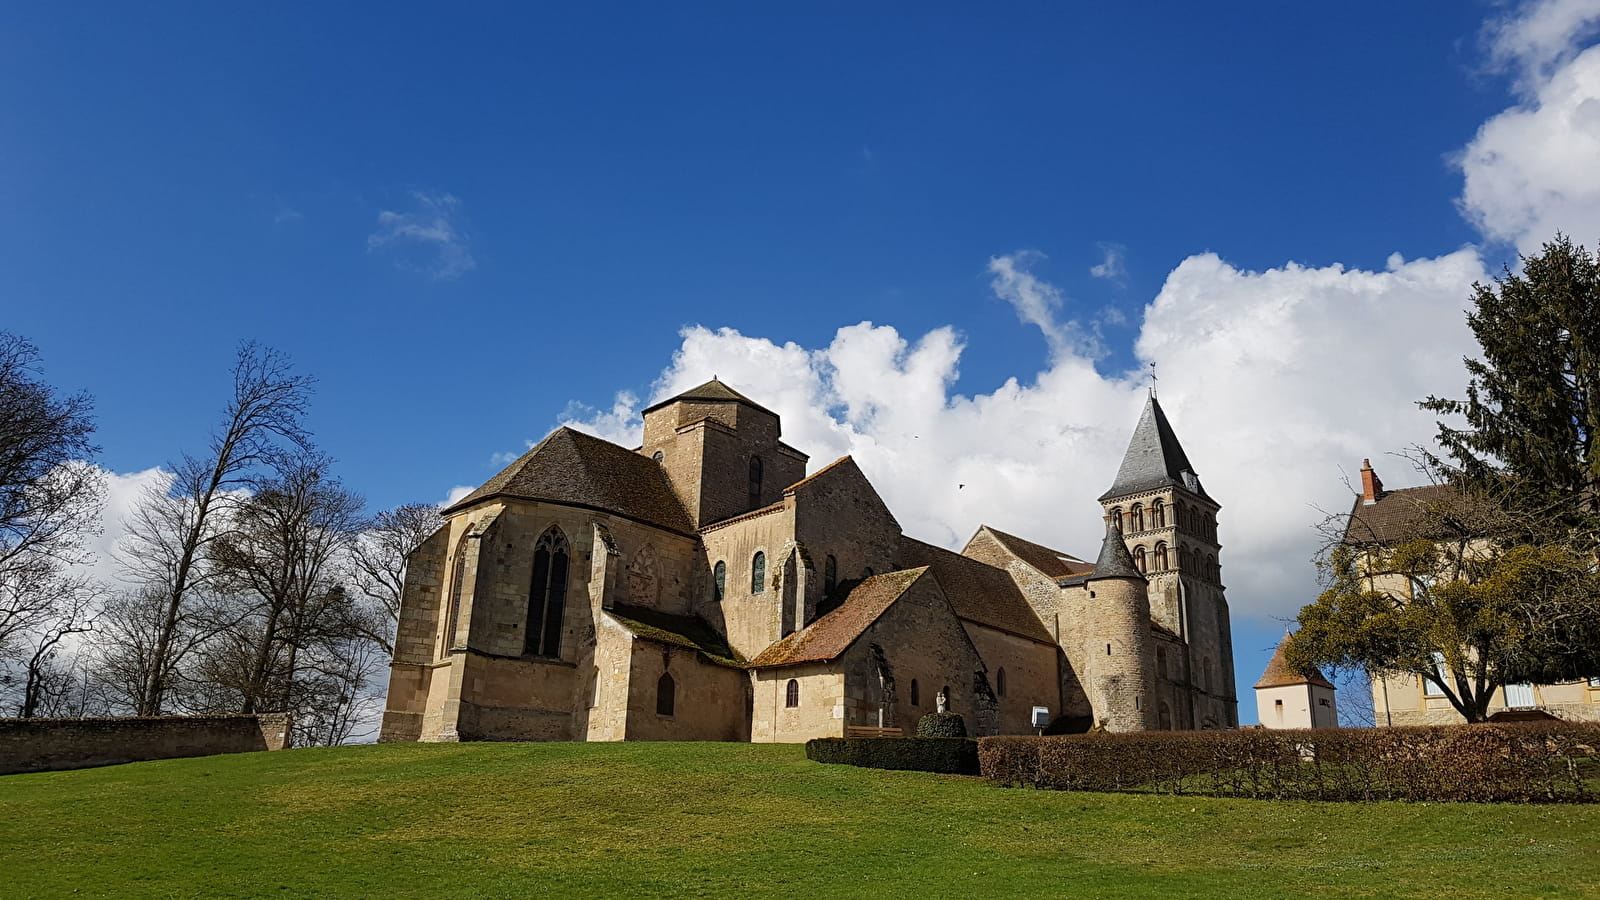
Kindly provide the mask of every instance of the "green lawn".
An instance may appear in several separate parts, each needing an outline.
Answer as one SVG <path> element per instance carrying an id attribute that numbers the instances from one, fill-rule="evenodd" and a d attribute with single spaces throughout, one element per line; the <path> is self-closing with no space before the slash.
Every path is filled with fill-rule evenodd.
<path id="1" fill-rule="evenodd" d="M 215 897 L 219 896 L 552 897 L 1037 897 L 1600 897 L 1600 806 L 1545 806 L 1267 802 L 999 789 L 972 778 L 858 769 L 809 763 L 798 746 L 715 744 L 433 744 L 314 749 L 132 764 L 85 771 L 0 776 L 0 896 Z"/>

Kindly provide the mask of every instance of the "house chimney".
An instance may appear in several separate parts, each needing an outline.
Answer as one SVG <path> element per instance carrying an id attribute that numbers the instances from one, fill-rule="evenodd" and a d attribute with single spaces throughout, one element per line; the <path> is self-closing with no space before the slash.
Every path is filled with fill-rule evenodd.
<path id="1" fill-rule="evenodd" d="M 1383 491 L 1383 486 L 1381 481 L 1370 464 L 1370 459 L 1364 459 L 1361 471 L 1362 487 L 1362 500 L 1365 505 L 1370 505 L 1376 503 L 1379 496 Z"/>

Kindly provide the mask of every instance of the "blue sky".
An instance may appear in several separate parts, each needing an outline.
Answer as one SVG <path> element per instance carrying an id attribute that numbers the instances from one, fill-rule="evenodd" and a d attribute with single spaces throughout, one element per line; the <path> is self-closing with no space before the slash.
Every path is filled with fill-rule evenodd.
<path id="1" fill-rule="evenodd" d="M 1160 362 L 1163 398 L 1204 479 L 1221 500 L 1244 713 L 1279 621 L 1316 593 L 1308 557 L 1316 508 L 1346 504 L 1341 474 L 1432 432 L 1407 404 L 1427 392 L 1458 392 L 1465 287 L 1561 228 L 1591 245 L 1600 232 L 1593 164 L 1600 91 L 1596 3 L 1148 4 L 747 4 L 270 5 L 13 5 L 0 16 L 0 325 L 39 344 L 50 381 L 97 397 L 103 467 L 129 477 L 200 446 L 223 401 L 236 342 L 253 338 L 283 350 L 321 382 L 311 423 L 347 481 L 378 507 L 440 499 L 495 472 L 497 461 L 567 419 L 624 440 L 643 401 L 716 374 L 777 407 L 815 466 L 852 451 L 920 536 L 957 545 L 983 520 L 1086 555 L 1099 519 L 1096 505 L 1137 414 L 1139 366 Z M 930 480 L 967 467 L 996 474 L 980 500 L 927 498 Z M 938 448 L 904 452 L 907 428 Z"/>

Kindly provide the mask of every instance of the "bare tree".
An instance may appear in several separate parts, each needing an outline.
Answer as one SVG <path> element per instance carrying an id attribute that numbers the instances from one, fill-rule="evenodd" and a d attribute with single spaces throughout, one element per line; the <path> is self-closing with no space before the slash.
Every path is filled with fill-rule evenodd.
<path id="1" fill-rule="evenodd" d="M 54 591 L 63 569 L 88 560 L 81 539 L 95 530 L 102 491 L 98 470 L 84 462 L 98 450 L 89 440 L 94 427 L 90 416 L 92 401 L 85 395 L 60 396 L 39 378 L 37 348 L 23 338 L 0 331 L 0 660 L 15 659 L 17 639 L 54 615 L 60 600 Z"/>
<path id="2" fill-rule="evenodd" d="M 342 636 L 352 631 L 351 606 L 336 578 L 337 566 L 360 533 L 362 500 L 329 475 L 329 460 L 309 452 L 280 458 L 273 476 L 257 483 L 255 493 L 235 509 L 233 528 L 211 548 L 220 572 L 244 589 L 255 614 L 250 619 L 250 640 L 234 644 L 249 646 L 242 687 L 242 712 L 256 712 L 265 703 L 281 709 L 289 705 L 300 663 L 300 653 L 331 635 Z"/>
<path id="3" fill-rule="evenodd" d="M 287 359 L 277 352 L 249 343 L 241 346 L 234 369 L 234 391 L 223 421 L 205 457 L 185 457 L 175 467 L 174 480 L 166 490 L 149 494 L 129 524 L 127 540 L 121 554 L 129 579 L 145 586 L 147 596 L 160 597 L 148 643 L 131 660 L 142 666 L 132 697 L 137 715 L 159 715 L 189 643 L 180 632 L 189 593 L 212 577 L 206 566 L 210 545 L 227 531 L 229 512 L 249 487 L 249 479 L 285 445 L 304 449 L 308 436 L 301 424 L 313 379 L 292 373 Z"/>
<path id="4" fill-rule="evenodd" d="M 93 632 L 102 589 L 83 576 L 61 579 L 57 587 L 58 603 L 50 618 L 34 631 L 31 652 L 27 655 L 23 668 L 23 689 L 17 715 L 22 718 L 29 718 L 48 713 L 60 696 L 72 687 L 72 669 L 57 664 L 63 650 L 70 654 L 76 649 L 72 642 L 73 636 Z"/>
<path id="5" fill-rule="evenodd" d="M 363 634 L 380 647 L 386 655 L 393 655 L 393 641 L 399 610 L 407 558 L 412 551 L 442 526 L 438 508 L 425 504 L 409 504 L 380 512 L 367 525 L 360 539 L 354 543 L 350 557 L 351 583 L 360 595 L 362 618 L 358 624 Z"/>

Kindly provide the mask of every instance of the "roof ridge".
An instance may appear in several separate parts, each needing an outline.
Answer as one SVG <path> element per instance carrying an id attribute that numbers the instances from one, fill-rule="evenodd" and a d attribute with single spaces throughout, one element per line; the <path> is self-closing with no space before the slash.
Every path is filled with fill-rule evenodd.
<path id="1" fill-rule="evenodd" d="M 1204 489 L 1175 432 L 1155 396 L 1151 393 L 1147 400 L 1111 487 L 1097 499 L 1104 501 L 1166 486 L 1181 487 L 1206 499 L 1211 499 Z"/>

